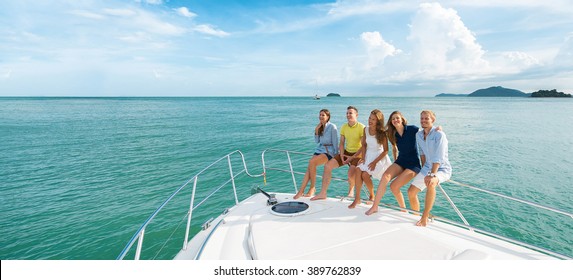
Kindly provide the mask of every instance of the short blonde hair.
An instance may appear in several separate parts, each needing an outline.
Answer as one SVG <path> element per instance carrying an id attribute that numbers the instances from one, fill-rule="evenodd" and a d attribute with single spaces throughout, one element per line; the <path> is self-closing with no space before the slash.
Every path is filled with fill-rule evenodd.
<path id="1" fill-rule="evenodd" d="M 434 112 L 430 110 L 423 110 L 420 115 L 425 114 L 431 115 L 429 116 L 431 117 L 433 122 L 437 121 L 436 120 L 436 116 Z"/>

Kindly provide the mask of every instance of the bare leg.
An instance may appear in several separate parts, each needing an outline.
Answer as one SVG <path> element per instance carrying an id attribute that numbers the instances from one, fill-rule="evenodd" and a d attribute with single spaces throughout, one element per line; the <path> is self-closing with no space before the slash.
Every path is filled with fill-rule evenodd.
<path id="1" fill-rule="evenodd" d="M 313 157 L 309 163 L 309 166 L 307 172 L 309 173 L 310 181 L 310 187 L 308 193 L 305 194 L 305 197 L 309 197 L 314 196 L 316 189 L 316 170 L 317 166 L 323 165 L 327 163 L 328 162 L 328 158 L 326 155 L 322 154 L 321 155 L 317 155 Z"/>
<path id="2" fill-rule="evenodd" d="M 403 168 L 396 164 L 392 164 L 384 173 L 381 178 L 372 206 L 365 214 L 370 215 L 378 211 L 378 206 L 385 193 L 388 182 L 400 174 L 403 170 Z"/>
<path id="3" fill-rule="evenodd" d="M 359 169 L 357 169 L 355 173 L 355 180 L 354 180 L 356 184 L 354 189 L 355 189 L 354 201 L 347 207 L 351 209 L 356 207 L 360 202 L 361 188 L 363 183 L 362 178 L 362 174 L 364 173 L 368 174 L 367 173 L 362 171 Z"/>
<path id="4" fill-rule="evenodd" d="M 326 155 L 320 155 L 313 155 L 309 161 L 306 172 L 298 192 L 297 193 L 297 194 L 292 198 L 297 199 L 302 196 L 303 196 L 305 189 L 310 179 L 311 185 L 311 186 L 309 190 L 309 194 L 311 191 L 314 193 L 316 177 L 316 169 L 317 165 L 320 165 L 325 163 L 327 159 Z"/>
<path id="5" fill-rule="evenodd" d="M 420 192 L 420 189 L 412 185 L 411 184 L 408 190 L 408 195 L 410 204 L 410 208 L 415 211 L 419 211 L 420 210 L 420 206 L 417 194 Z"/>
<path id="6" fill-rule="evenodd" d="M 356 181 L 355 176 L 356 173 L 362 173 L 360 172 L 362 171 L 355 166 L 351 165 L 349 166 L 348 175 L 348 181 L 349 185 L 348 192 L 348 197 L 352 197 L 354 195 L 353 191 L 355 186 L 356 186 L 355 181 Z M 357 190 L 360 191 L 360 189 Z"/>
<path id="7" fill-rule="evenodd" d="M 369 201 L 373 201 L 374 199 L 373 183 L 372 180 L 371 175 L 366 172 L 362 172 L 362 180 L 366 185 L 368 190 L 369 196 Z"/>
<path id="8" fill-rule="evenodd" d="M 436 188 L 437 183 L 434 182 L 436 181 L 432 181 L 427 187 L 427 191 L 425 200 L 425 204 L 423 213 L 421 219 L 415 224 L 418 226 L 425 226 L 427 225 L 430 212 L 433 206 L 435 201 L 436 192 Z"/>
<path id="9" fill-rule="evenodd" d="M 332 175 L 332 170 L 339 167 L 337 160 L 333 158 L 326 163 L 324 170 L 322 181 L 321 189 L 319 193 L 315 196 L 310 199 L 311 200 L 327 199 L 327 192 Z"/>
<path id="10" fill-rule="evenodd" d="M 293 199 L 297 199 L 303 196 L 307 183 L 308 185 L 309 177 L 309 168 L 307 168 L 307 170 L 305 174 L 302 182 L 300 187 L 298 191 L 293 198 Z M 309 164 L 310 166 L 310 163 Z"/>
<path id="11" fill-rule="evenodd" d="M 415 177 L 417 173 L 409 169 L 405 169 L 402 173 L 395 178 L 390 185 L 390 188 L 396 199 L 398 204 L 401 208 L 406 208 L 405 201 L 402 193 L 399 189 L 406 184 Z"/>

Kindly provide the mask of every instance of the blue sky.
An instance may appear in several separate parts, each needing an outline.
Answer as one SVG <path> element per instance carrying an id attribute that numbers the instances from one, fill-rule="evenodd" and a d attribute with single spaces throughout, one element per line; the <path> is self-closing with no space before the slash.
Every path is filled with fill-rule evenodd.
<path id="1" fill-rule="evenodd" d="M 0 2 L 0 96 L 308 96 L 336 91 L 346 96 L 432 96 L 439 93 L 467 93 L 490 86 L 502 86 L 530 92 L 540 89 L 554 89 L 573 94 L 573 7 L 568 0 L 443 1 L 375 0 L 330 1 L 276 0 L 261 1 L 81 0 L 6 0 Z"/>

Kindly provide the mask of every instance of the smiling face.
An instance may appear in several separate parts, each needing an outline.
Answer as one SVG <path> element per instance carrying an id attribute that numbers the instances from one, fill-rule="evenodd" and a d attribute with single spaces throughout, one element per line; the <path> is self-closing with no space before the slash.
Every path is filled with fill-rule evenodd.
<path id="1" fill-rule="evenodd" d="M 370 114 L 368 121 L 368 125 L 371 127 L 376 127 L 376 125 L 378 121 L 378 119 L 376 115 L 374 114 Z"/>
<path id="2" fill-rule="evenodd" d="M 349 124 L 354 124 L 357 120 L 358 113 L 357 112 L 355 109 L 349 108 L 351 109 L 347 109 L 346 116 Z"/>
<path id="3" fill-rule="evenodd" d="M 384 116 L 382 112 L 378 109 L 375 109 L 371 111 L 368 121 L 368 125 L 373 128 L 379 128 L 383 127 L 384 120 Z"/>
<path id="4" fill-rule="evenodd" d="M 395 112 L 391 115 L 390 120 L 392 124 L 395 128 L 402 127 L 404 124 L 403 118 L 401 114 L 397 112 Z"/>
<path id="5" fill-rule="evenodd" d="M 327 123 L 330 119 L 330 114 L 328 110 L 321 110 L 319 114 L 319 122 L 323 124 Z"/>
<path id="6" fill-rule="evenodd" d="M 427 129 L 425 128 L 430 128 L 432 127 L 434 122 L 435 122 L 435 115 L 430 111 L 423 111 L 420 116 L 420 123 L 422 128 Z"/>

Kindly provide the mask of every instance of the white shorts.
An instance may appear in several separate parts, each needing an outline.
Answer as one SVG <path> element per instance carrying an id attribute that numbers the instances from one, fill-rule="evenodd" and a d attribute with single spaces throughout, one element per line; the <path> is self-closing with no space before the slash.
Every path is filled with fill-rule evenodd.
<path id="1" fill-rule="evenodd" d="M 427 187 L 424 180 L 427 175 L 427 172 L 422 173 L 423 169 L 421 172 L 416 175 L 411 184 L 412 185 L 417 188 L 421 191 L 424 191 Z M 437 179 L 438 177 L 439 183 L 442 183 L 449 180 L 451 176 L 450 174 L 443 172 L 438 171 L 436 174 Z"/>

